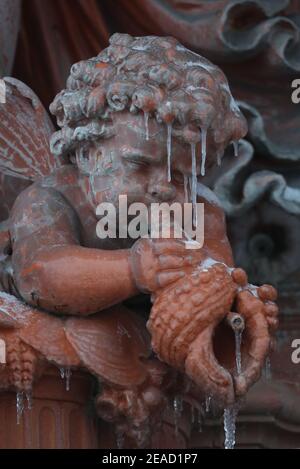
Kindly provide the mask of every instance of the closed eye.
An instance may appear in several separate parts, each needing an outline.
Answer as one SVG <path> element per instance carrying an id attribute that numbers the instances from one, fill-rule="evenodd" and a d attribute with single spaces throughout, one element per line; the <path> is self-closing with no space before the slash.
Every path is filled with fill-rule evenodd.
<path id="1" fill-rule="evenodd" d="M 139 168 L 140 167 L 145 167 L 149 166 L 149 163 L 144 161 L 145 160 L 139 159 L 126 159 L 126 162 L 130 164 L 133 167 Z"/>

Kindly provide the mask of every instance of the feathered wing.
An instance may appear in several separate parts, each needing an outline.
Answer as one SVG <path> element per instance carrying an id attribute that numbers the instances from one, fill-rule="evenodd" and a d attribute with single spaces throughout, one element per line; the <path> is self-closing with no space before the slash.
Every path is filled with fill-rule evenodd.
<path id="1" fill-rule="evenodd" d="M 12 176 L 32 181 L 44 176 L 49 175 L 55 169 L 64 163 L 56 160 L 50 151 L 49 144 L 49 138 L 54 131 L 54 127 L 45 109 L 39 99 L 31 89 L 19 80 L 9 77 L 4 78 L 6 102 L 0 105 L 0 172 L 8 176 Z"/>

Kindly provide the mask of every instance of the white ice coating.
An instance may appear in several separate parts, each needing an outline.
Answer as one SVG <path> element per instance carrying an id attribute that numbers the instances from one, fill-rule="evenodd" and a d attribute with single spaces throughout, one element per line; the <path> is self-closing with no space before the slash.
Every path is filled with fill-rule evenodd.
<path id="1" fill-rule="evenodd" d="M 207 129 L 203 129 L 205 128 L 201 129 L 201 175 L 204 176 L 205 176 L 206 157 L 207 153 Z"/>
<path id="2" fill-rule="evenodd" d="M 202 62 L 204 61 L 198 62 L 188 61 L 185 63 L 186 67 L 199 67 L 205 70 L 210 73 L 214 71 L 214 67 L 208 64 L 204 63 Z M 183 51 L 187 49 L 183 47 L 183 48 L 176 47 L 177 50 L 181 50 Z M 191 51 L 188 52 L 192 52 L 195 55 L 200 59 L 200 57 L 198 54 Z"/>
<path id="3" fill-rule="evenodd" d="M 224 425 L 225 437 L 225 441 L 224 445 L 225 449 L 234 449 L 235 443 L 236 423 L 236 419 L 238 412 L 238 408 L 236 404 L 235 404 L 225 409 L 224 410 Z"/>
<path id="4" fill-rule="evenodd" d="M 237 375 L 241 374 L 242 370 L 241 351 L 242 333 L 242 331 L 241 330 L 236 330 L 234 331 L 235 335 L 235 346 L 236 364 Z"/>
<path id="5" fill-rule="evenodd" d="M 145 130 L 146 140 L 149 140 L 149 112 L 144 112 L 144 118 Z"/>
<path id="6" fill-rule="evenodd" d="M 145 51 L 150 47 L 147 45 L 134 45 L 132 48 L 132 50 L 141 51 Z"/>
<path id="7" fill-rule="evenodd" d="M 247 289 L 252 295 L 258 298 L 257 288 L 256 286 L 252 284 L 248 284 Z"/>
<path id="8" fill-rule="evenodd" d="M 173 124 L 169 123 L 167 125 L 167 152 L 168 170 L 168 182 L 172 181 L 171 180 L 171 161 L 172 143 L 172 125 Z"/>
<path id="9" fill-rule="evenodd" d="M 195 143 L 191 143 L 191 148 L 192 164 L 192 168 L 191 189 L 191 196 L 193 208 L 193 223 L 196 228 L 197 225 L 197 204 L 196 206 L 197 200 L 197 181 L 196 160 L 196 145 Z"/>
<path id="10" fill-rule="evenodd" d="M 224 262 L 218 261 L 212 258 L 207 258 L 198 266 L 198 270 L 202 271 L 206 271 L 210 268 L 214 266 L 216 264 L 220 264 L 224 265 L 229 273 L 230 273 L 235 269 L 226 265 Z"/>
<path id="11" fill-rule="evenodd" d="M 226 83 L 221 83 L 220 86 L 224 91 L 228 93 L 230 100 L 230 108 L 233 113 L 238 116 L 240 116 L 240 111 L 239 107 L 234 99 L 232 95 L 228 84 Z"/>
<path id="12" fill-rule="evenodd" d="M 186 175 L 184 175 L 184 195 L 185 203 L 188 203 L 189 202 L 188 185 L 188 176 Z"/>
<path id="13" fill-rule="evenodd" d="M 229 274 L 230 273 L 231 274 L 235 268 L 236 267 L 231 267 L 227 266 L 224 262 L 215 260 L 216 259 L 208 258 L 201 262 L 201 263 L 197 268 L 198 271 L 208 271 L 209 268 L 216 264 L 221 264 L 225 266 Z M 248 291 L 254 296 L 258 298 L 257 288 L 255 285 L 251 284 L 248 283 L 246 287 L 240 287 L 239 286 L 238 291 Z"/>
<path id="14" fill-rule="evenodd" d="M 21 319 L 20 315 L 21 316 L 24 317 L 26 313 L 30 311 L 30 308 L 27 306 L 14 296 L 4 292 L 0 292 L 0 296 L 1 304 L 0 311 L 4 314 L 11 318 L 16 319 Z M 11 312 L 11 313 L 6 310 L 6 307 L 10 308 Z"/>

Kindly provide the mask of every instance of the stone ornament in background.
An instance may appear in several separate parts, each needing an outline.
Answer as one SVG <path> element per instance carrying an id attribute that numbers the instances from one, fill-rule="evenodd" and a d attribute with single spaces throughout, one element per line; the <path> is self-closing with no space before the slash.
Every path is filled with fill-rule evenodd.
<path id="1" fill-rule="evenodd" d="M 0 77 L 11 73 L 14 61 L 15 52 L 20 23 L 21 11 L 21 0 L 0 0 Z"/>
<path id="2" fill-rule="evenodd" d="M 221 164 L 224 150 L 234 142 L 230 157 L 238 156 L 239 140 L 246 135 L 246 122 L 231 94 L 226 77 L 220 69 L 202 57 L 188 50 L 172 37 L 132 37 L 126 34 L 114 34 L 110 40 L 110 46 L 97 56 L 73 65 L 65 89 L 57 95 L 50 108 L 61 128 L 50 137 L 53 129 L 46 112 L 35 94 L 19 80 L 5 78 L 8 91 L 7 109 L 1 108 L 0 148 L 0 168 L 3 174 L 24 180 L 30 186 L 21 192 L 9 213 L 8 219 L 0 225 L 0 267 L 1 297 L 0 337 L 6 339 L 8 366 L 3 370 L 2 387 L 28 394 L 42 373 L 47 362 L 68 370 L 83 369 L 95 376 L 101 385 L 95 403 L 99 415 L 113 423 L 119 435 L 126 434 L 131 443 L 140 446 L 146 445 L 168 402 L 178 398 L 188 402 L 211 397 L 222 407 L 232 406 L 259 377 L 266 358 L 273 345 L 272 337 L 277 325 L 276 290 L 268 285 L 257 287 L 249 284 L 245 271 L 234 268 L 231 249 L 227 238 L 223 212 L 215 197 L 205 184 Z M 102 202 L 116 203 L 119 194 L 127 194 L 129 203 L 186 202 L 204 202 L 205 240 L 203 249 L 188 251 L 182 239 L 99 240 L 96 235 L 96 208 Z M 226 321 L 230 313 L 238 313 L 246 324 L 240 350 L 242 367 L 236 373 L 234 335 Z M 146 326 L 147 311 L 142 312 L 144 319 L 123 307 L 122 302 L 143 293 L 151 294 L 153 306 Z"/>
<path id="3" fill-rule="evenodd" d="M 135 34 L 163 34 L 176 36 L 183 44 L 218 64 L 225 72 L 231 85 L 235 98 L 243 102 L 242 108 L 248 118 L 249 128 L 248 138 L 253 142 L 257 151 L 261 154 L 266 154 L 278 160 L 299 161 L 299 136 L 297 131 L 299 119 L 299 107 L 291 103 L 291 85 L 293 78 L 297 78 L 300 70 L 299 51 L 300 46 L 298 17 L 299 13 L 299 2 L 291 0 L 221 0 L 210 2 L 204 1 L 150 0 L 140 5 L 139 1 L 120 0 L 116 10 L 108 0 L 102 14 L 112 18 L 115 26 L 118 30 Z"/>
<path id="4" fill-rule="evenodd" d="M 299 161 L 298 149 L 299 145 L 297 128 L 299 117 L 299 107 L 291 103 L 291 83 L 300 70 L 299 57 L 299 25 L 297 19 L 299 12 L 298 0 L 220 0 L 212 2 L 203 1 L 151 0 L 142 3 L 138 0 L 119 0 L 117 9 L 110 0 L 74 0 L 72 8 L 63 0 L 45 0 L 42 7 L 39 0 L 27 0 L 24 6 L 21 28 L 21 38 L 16 59 L 15 76 L 29 84 L 38 94 L 44 104 L 48 105 L 54 96 L 63 86 L 72 63 L 96 55 L 98 50 L 107 46 L 109 32 L 118 31 L 135 35 L 161 35 L 174 36 L 192 50 L 203 55 L 217 64 L 225 71 L 236 98 L 244 103 L 243 107 L 249 122 L 249 137 L 259 154 L 267 154 L 278 160 Z M 77 21 L 81 34 L 75 38 L 71 27 Z M 40 23 L 39 31 L 31 28 L 31 20 Z M 34 46 L 37 42 L 41 45 L 38 52 Z M 55 49 L 59 55 L 53 53 Z"/>

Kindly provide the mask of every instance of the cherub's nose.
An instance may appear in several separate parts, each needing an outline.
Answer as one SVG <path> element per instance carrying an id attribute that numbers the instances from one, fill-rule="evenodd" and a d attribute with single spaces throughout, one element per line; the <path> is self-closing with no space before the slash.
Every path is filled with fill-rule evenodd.
<path id="1" fill-rule="evenodd" d="M 176 194 L 176 189 L 174 185 L 170 182 L 168 182 L 165 180 L 161 180 L 157 181 L 150 182 L 148 188 L 148 192 L 151 196 L 153 198 L 163 202 L 168 201 L 170 201 L 174 199 Z"/>

